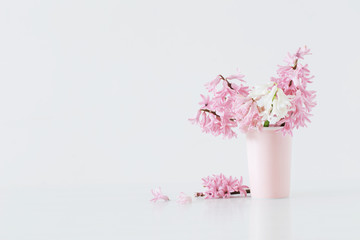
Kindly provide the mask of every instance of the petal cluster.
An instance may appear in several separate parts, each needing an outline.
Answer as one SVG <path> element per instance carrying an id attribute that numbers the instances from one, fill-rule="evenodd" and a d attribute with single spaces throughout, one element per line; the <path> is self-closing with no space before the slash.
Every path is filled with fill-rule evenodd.
<path id="1" fill-rule="evenodd" d="M 259 93 L 256 97 L 258 106 L 263 109 L 261 113 L 259 114 L 262 116 L 262 120 L 265 121 L 269 121 L 271 125 L 272 124 L 276 124 L 279 120 L 285 117 L 288 113 L 291 107 L 291 96 L 286 96 L 282 90 L 282 89 L 273 84 L 273 85 L 269 91 L 269 89 L 266 91 L 262 91 L 263 95 L 259 95 Z M 254 92 L 253 95 L 255 95 Z"/>
<path id="2" fill-rule="evenodd" d="M 203 181 L 203 186 L 208 190 L 206 191 L 205 192 L 205 197 L 206 199 L 213 198 L 229 198 L 232 192 L 241 192 L 239 193 L 247 197 L 246 189 L 249 186 L 243 185 L 243 181 L 242 176 L 239 181 L 238 179 L 231 176 L 227 178 L 222 174 L 218 174 L 220 175 L 213 175 L 202 179 Z"/>
<path id="3" fill-rule="evenodd" d="M 313 77 L 308 69 L 308 65 L 304 65 L 300 62 L 305 56 L 310 54 L 310 50 L 306 47 L 298 49 L 296 53 L 288 55 L 285 60 L 285 65 L 278 67 L 277 73 L 277 77 L 273 77 L 269 83 L 251 88 L 245 85 L 244 76 L 239 73 L 225 77 L 219 75 L 213 80 L 205 85 L 209 95 L 201 95 L 200 109 L 198 110 L 195 118 L 189 119 L 192 123 L 197 124 L 201 127 L 204 132 L 212 134 L 216 136 L 221 135 L 228 138 L 237 137 L 235 130 L 238 129 L 242 132 L 246 132 L 253 128 L 261 129 L 264 126 L 277 126 L 282 127 L 283 133 L 292 135 L 292 129 L 306 126 L 306 122 L 310 122 L 311 111 L 316 105 L 315 99 L 316 95 L 315 91 L 307 89 L 308 85 Z M 238 80 L 235 84 L 234 80 Z"/>
<path id="4" fill-rule="evenodd" d="M 234 130 L 238 128 L 243 131 L 247 131 L 251 127 L 261 127 L 261 119 L 256 105 L 252 99 L 248 97 L 249 91 L 249 87 L 244 85 L 243 75 L 239 74 L 227 76 L 226 78 L 221 75 L 219 75 L 212 81 L 205 85 L 209 95 L 207 96 L 201 95 L 202 100 L 199 104 L 201 106 L 197 113 L 195 118 L 189 119 L 192 123 L 199 125 L 205 133 L 210 133 L 215 136 L 222 135 L 228 138 L 236 137 L 237 135 Z M 238 80 L 238 83 L 229 82 L 233 80 Z"/>
<path id="5" fill-rule="evenodd" d="M 307 89 L 308 85 L 313 77 L 310 72 L 308 65 L 303 65 L 299 60 L 304 58 L 304 56 L 311 54 L 309 48 L 305 47 L 303 48 L 299 48 L 295 54 L 289 54 L 285 61 L 287 64 L 278 68 L 277 72 L 278 76 L 276 78 L 272 78 L 272 82 L 276 83 L 280 89 L 281 88 L 285 95 L 291 99 L 291 106 L 286 116 L 277 122 L 278 126 L 283 126 L 283 133 L 292 135 L 293 128 L 306 127 L 306 123 L 310 123 L 311 110 L 316 106 L 315 98 L 316 96 L 316 92 L 312 90 Z"/>

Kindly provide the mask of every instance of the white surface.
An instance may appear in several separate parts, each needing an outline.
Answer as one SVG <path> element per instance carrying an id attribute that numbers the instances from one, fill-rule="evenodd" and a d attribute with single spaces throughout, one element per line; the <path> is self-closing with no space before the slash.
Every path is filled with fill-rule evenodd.
<path id="1" fill-rule="evenodd" d="M 360 85 L 359 77 L 360 55 L 360 35 L 356 25 L 360 22 L 360 1 L 355 1 L 158 1 L 84 1 L 2 1 L 0 11 L 0 239 L 145 239 L 149 236 L 165 239 L 218 238 L 229 235 L 231 239 L 256 238 L 257 234 L 268 234 L 265 239 L 283 235 L 285 239 L 354 239 L 359 236 L 359 222 L 360 164 L 358 152 Z M 253 201 L 249 199 L 234 199 L 223 201 L 196 201 L 190 206 L 181 207 L 173 203 L 152 205 L 148 202 L 150 188 L 161 185 L 165 190 L 174 189 L 174 194 L 197 187 L 202 177 L 215 173 L 244 177 L 244 182 L 248 184 L 248 178 L 244 136 L 229 141 L 202 134 L 199 128 L 190 124 L 187 119 L 195 114 L 200 93 L 204 93 L 204 84 L 220 73 L 231 74 L 239 67 L 250 85 L 267 82 L 288 51 L 293 51 L 306 44 L 314 53 L 306 59 L 315 77 L 312 88 L 318 91 L 317 106 L 309 128 L 296 131 L 293 141 L 292 180 L 293 197 L 289 200 L 269 201 Z"/>
<path id="2" fill-rule="evenodd" d="M 25 240 L 72 239 L 76 240 L 109 239 L 228 239 L 286 240 L 297 239 L 328 239 L 358 239 L 360 232 L 359 226 L 360 220 L 360 194 L 355 192 L 336 189 L 320 192 L 304 192 L 294 193 L 290 199 L 267 200 L 244 198 L 219 199 L 213 200 L 195 199 L 192 204 L 180 205 L 175 201 L 152 203 L 148 201 L 151 197 L 147 187 L 141 186 L 134 186 L 130 188 L 119 185 L 87 186 L 75 188 L 33 188 L 1 189 L 0 229 L 0 239 L 13 240 Z M 176 198 L 178 192 L 168 190 L 169 198 Z M 175 190 L 184 191 L 190 188 L 177 186 Z"/>

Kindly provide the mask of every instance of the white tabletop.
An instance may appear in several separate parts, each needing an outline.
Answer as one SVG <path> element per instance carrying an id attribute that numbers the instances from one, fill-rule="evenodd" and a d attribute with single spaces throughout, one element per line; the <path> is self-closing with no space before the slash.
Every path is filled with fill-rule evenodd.
<path id="1" fill-rule="evenodd" d="M 293 193 L 290 198 L 286 199 L 267 200 L 238 197 L 210 200 L 194 198 L 192 203 L 187 205 L 180 205 L 175 201 L 150 203 L 151 195 L 147 186 L 137 185 L 132 186 L 118 185 L 67 187 L 29 187 L 7 188 L 1 189 L 0 222 L 0 239 L 8 240 L 37 239 L 84 239 L 88 240 L 95 239 L 247 239 L 358 239 L 360 235 L 360 209 L 359 204 L 360 196 L 359 192 L 354 192 L 337 190 L 331 191 L 300 191 Z M 169 197 L 173 199 L 177 197 L 176 190 L 168 191 Z"/>

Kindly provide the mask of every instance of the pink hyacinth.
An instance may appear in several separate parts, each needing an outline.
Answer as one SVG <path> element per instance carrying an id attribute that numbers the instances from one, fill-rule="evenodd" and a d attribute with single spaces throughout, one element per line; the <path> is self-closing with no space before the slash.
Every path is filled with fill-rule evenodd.
<path id="1" fill-rule="evenodd" d="M 303 65 L 300 61 L 307 55 L 311 55 L 309 48 L 299 48 L 297 52 L 293 54 L 289 53 L 285 60 L 286 65 L 278 66 L 277 77 L 271 78 L 271 82 L 258 90 L 249 87 L 245 85 L 244 76 L 239 73 L 225 77 L 219 75 L 213 80 L 205 85 L 209 95 L 205 96 L 201 95 L 200 109 L 198 110 L 195 118 L 189 119 L 193 124 L 198 124 L 205 133 L 210 133 L 215 136 L 222 135 L 226 138 L 237 137 L 235 130 L 238 129 L 244 134 L 253 128 L 261 129 L 270 125 L 282 128 L 283 133 L 292 135 L 293 129 L 306 126 L 306 123 L 310 122 L 311 111 L 316 105 L 315 99 L 316 95 L 315 91 L 306 89 L 313 78 L 307 64 Z M 234 84 L 234 80 L 239 80 L 235 83 Z"/>
<path id="2" fill-rule="evenodd" d="M 311 122 L 310 119 L 312 109 L 316 106 L 315 98 L 316 96 L 316 92 L 312 90 L 308 90 L 307 87 L 311 80 L 315 76 L 311 76 L 307 65 L 302 65 L 298 59 L 304 59 L 304 56 L 311 54 L 309 48 L 305 47 L 300 49 L 294 54 L 289 54 L 285 61 L 287 65 L 279 67 L 277 71 L 278 77 L 272 79 L 283 91 L 287 95 L 292 96 L 291 107 L 286 117 L 280 120 L 277 124 L 279 126 L 283 126 L 283 133 L 292 135 L 293 128 L 306 127 L 306 122 Z"/>
<path id="3" fill-rule="evenodd" d="M 202 179 L 204 187 L 208 189 L 207 190 L 204 194 L 206 199 L 213 198 L 229 198 L 232 192 L 238 192 L 242 195 L 247 196 L 246 190 L 245 189 L 249 187 L 247 186 L 242 184 L 242 176 L 239 181 L 238 179 L 231 176 L 228 178 L 223 175 L 224 174 L 221 174 L 217 175 L 213 175 Z"/>
<path id="4" fill-rule="evenodd" d="M 192 198 L 184 193 L 182 191 L 178 197 L 177 202 L 181 204 L 187 204 L 192 202 Z"/>
<path id="5" fill-rule="evenodd" d="M 159 200 L 169 201 L 170 200 L 168 196 L 164 195 L 163 194 L 160 187 L 156 189 L 152 189 L 151 192 L 153 194 L 154 198 L 149 201 L 156 202 Z"/>
<path id="6" fill-rule="evenodd" d="M 238 74 L 231 75 L 226 78 L 221 75 L 219 75 L 212 81 L 205 85 L 210 95 L 208 96 L 201 95 L 203 100 L 199 103 L 201 107 L 197 113 L 196 117 L 192 119 L 188 119 L 194 124 L 199 124 L 205 133 L 211 133 L 216 136 L 221 135 L 228 138 L 237 137 L 234 128 L 238 127 L 239 122 L 241 121 L 240 118 L 244 118 L 244 116 L 239 114 L 234 108 L 235 102 L 238 102 L 238 99 L 247 96 L 249 92 L 249 88 L 243 84 L 244 82 L 243 78 L 244 76 L 238 73 Z M 241 83 L 237 84 L 229 81 L 232 80 L 237 80 Z M 248 114 L 247 110 L 244 114 Z"/>
<path id="7" fill-rule="evenodd" d="M 250 188 L 246 185 L 243 185 L 243 177 L 241 176 L 237 186 L 237 191 L 241 193 L 240 194 L 242 193 L 244 196 L 248 196 L 247 195 L 246 189 Z"/>
<path id="8" fill-rule="evenodd" d="M 240 98 L 240 100 L 239 101 L 235 101 L 235 107 L 236 119 L 240 119 L 242 120 L 238 121 L 238 126 L 241 131 L 245 133 L 251 129 L 252 128 L 256 128 L 260 130 L 261 130 L 262 126 L 262 119 L 260 115 L 259 109 L 256 102 L 253 99 L 249 98 Z"/>

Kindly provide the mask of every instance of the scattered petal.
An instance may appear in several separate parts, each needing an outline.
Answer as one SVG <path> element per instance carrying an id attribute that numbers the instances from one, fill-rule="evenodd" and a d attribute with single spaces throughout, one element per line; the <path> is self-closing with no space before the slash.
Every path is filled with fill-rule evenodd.
<path id="1" fill-rule="evenodd" d="M 160 187 L 156 188 L 158 189 L 152 189 L 151 192 L 153 194 L 154 198 L 149 201 L 156 202 L 159 200 L 169 201 L 170 200 L 168 196 L 164 195 L 163 194 Z"/>
<path id="2" fill-rule="evenodd" d="M 177 202 L 181 204 L 188 204 L 192 202 L 192 198 L 184 193 L 182 191 L 178 197 Z"/>

